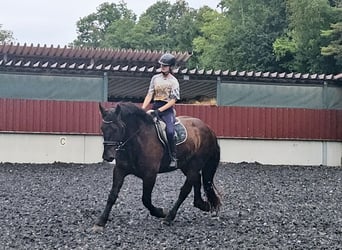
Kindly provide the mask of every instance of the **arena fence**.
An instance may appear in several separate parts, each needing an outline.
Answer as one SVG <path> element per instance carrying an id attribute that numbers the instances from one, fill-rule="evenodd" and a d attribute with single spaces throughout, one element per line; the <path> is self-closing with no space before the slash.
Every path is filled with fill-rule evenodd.
<path id="1" fill-rule="evenodd" d="M 271 164 L 323 165 L 340 166 L 342 155 L 342 110 L 336 109 L 277 108 L 200 105 L 177 104 L 177 115 L 190 115 L 204 120 L 216 133 L 220 141 L 222 152 L 221 161 L 234 162 L 244 161 Z M 98 109 L 98 102 L 12 99 L 0 99 L 0 162 L 51 162 L 55 161 L 70 162 L 101 162 L 102 140 L 100 130 L 101 119 Z M 108 107 L 116 104 L 107 102 L 103 105 Z"/>

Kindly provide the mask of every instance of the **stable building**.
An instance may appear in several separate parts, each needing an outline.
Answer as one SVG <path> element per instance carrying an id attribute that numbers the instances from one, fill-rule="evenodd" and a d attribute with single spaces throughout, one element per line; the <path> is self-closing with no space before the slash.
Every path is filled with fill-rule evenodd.
<path id="1" fill-rule="evenodd" d="M 328 165 L 341 165 L 342 151 L 342 73 L 336 75 L 270 72 L 238 71 L 206 69 L 188 69 L 186 63 L 192 55 L 182 52 L 173 52 L 178 62 L 174 72 L 180 83 L 182 101 L 177 104 L 177 113 L 196 116 L 204 120 L 214 129 L 218 136 L 223 149 L 222 160 L 235 162 L 244 161 L 256 161 L 268 164 Z M 164 52 L 156 51 L 122 50 L 85 48 L 54 47 L 13 44 L 1 44 L 0 49 L 0 114 L 2 118 L 0 124 L 0 134 L 4 139 L 19 133 L 22 139 L 24 134 L 32 136 L 45 135 L 68 135 L 95 136 L 97 143 L 100 139 L 99 122 L 97 115 L 97 102 L 108 103 L 122 101 L 142 102 L 152 76 L 159 72 L 158 60 Z M 3 144 L 0 151 L 0 161 L 14 161 L 7 146 Z M 81 112 L 79 116 L 87 118 L 81 121 L 70 115 L 70 110 Z M 44 154 L 51 155 L 54 161 L 63 161 L 63 155 L 54 156 L 50 151 Z M 82 161 L 67 158 L 67 161 L 90 162 L 95 161 L 84 156 Z M 69 124 L 59 123 L 59 120 L 67 120 Z M 207 105 L 191 105 L 187 103 L 201 103 Z M 56 115 L 44 115 L 47 111 Z M 14 142 L 13 147 L 20 147 Z M 29 161 L 27 157 L 21 161 Z M 42 161 L 50 161 L 49 157 Z M 40 161 L 38 156 L 34 161 Z"/>

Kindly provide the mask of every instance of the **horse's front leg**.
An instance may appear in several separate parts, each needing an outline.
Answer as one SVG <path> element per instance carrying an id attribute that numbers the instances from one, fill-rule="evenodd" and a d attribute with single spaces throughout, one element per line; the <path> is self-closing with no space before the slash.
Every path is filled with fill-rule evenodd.
<path id="1" fill-rule="evenodd" d="M 103 212 L 96 223 L 95 224 L 93 230 L 96 231 L 101 231 L 104 227 L 108 220 L 109 215 L 112 208 L 118 197 L 119 192 L 123 184 L 124 180 L 124 179 L 127 174 L 124 170 L 117 166 L 115 166 L 113 170 L 113 181 L 111 190 L 107 200 L 106 206 Z"/>
<path id="2" fill-rule="evenodd" d="M 154 175 L 146 176 L 143 179 L 143 192 L 142 201 L 145 207 L 149 210 L 151 215 L 160 218 L 164 218 L 166 217 L 166 213 L 165 212 L 162 208 L 158 208 L 153 205 L 152 202 L 151 196 L 155 183 L 157 174 L 152 174 Z"/>

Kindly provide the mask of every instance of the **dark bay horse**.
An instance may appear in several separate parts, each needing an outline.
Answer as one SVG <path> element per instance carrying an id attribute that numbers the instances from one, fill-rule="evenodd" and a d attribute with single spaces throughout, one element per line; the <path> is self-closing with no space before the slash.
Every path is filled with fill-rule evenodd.
<path id="1" fill-rule="evenodd" d="M 185 116 L 178 117 L 181 122 L 187 129 L 188 136 L 185 142 L 177 146 L 177 151 L 178 167 L 186 177 L 185 183 L 181 186 L 179 197 L 169 212 L 161 208 L 156 207 L 152 204 L 151 195 L 156 179 L 158 173 L 167 172 L 169 158 L 165 151 L 163 144 L 158 139 L 152 116 L 148 114 L 142 109 L 132 103 L 119 103 L 114 108 L 106 109 L 100 104 L 99 106 L 103 121 L 101 128 L 104 140 L 104 149 L 102 157 L 105 161 L 111 162 L 115 159 L 116 163 L 113 170 L 113 181 L 112 185 L 105 209 L 94 226 L 95 230 L 102 230 L 107 221 L 111 210 L 117 198 L 124 181 L 125 176 L 132 174 L 143 180 L 143 190 L 142 201 L 144 205 L 154 217 L 164 218 L 164 222 L 170 224 L 174 219 L 179 208 L 190 192 L 193 186 L 194 190 L 194 206 L 204 211 L 216 212 L 220 209 L 221 202 L 213 181 L 220 159 L 220 150 L 216 136 L 212 130 L 203 122 L 196 118 Z M 202 182 L 205 195 L 207 199 L 203 200 L 201 193 Z"/>

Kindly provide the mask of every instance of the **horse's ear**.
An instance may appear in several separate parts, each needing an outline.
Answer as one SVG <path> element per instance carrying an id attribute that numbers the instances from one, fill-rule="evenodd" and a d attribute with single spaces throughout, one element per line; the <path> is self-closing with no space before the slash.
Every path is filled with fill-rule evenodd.
<path id="1" fill-rule="evenodd" d="M 118 103 L 115 109 L 115 113 L 118 118 L 121 119 L 121 105 L 119 104 Z"/>
<path id="2" fill-rule="evenodd" d="M 101 113 L 102 117 L 104 117 L 106 112 L 106 110 L 101 104 L 100 102 L 99 105 L 99 109 Z"/>

